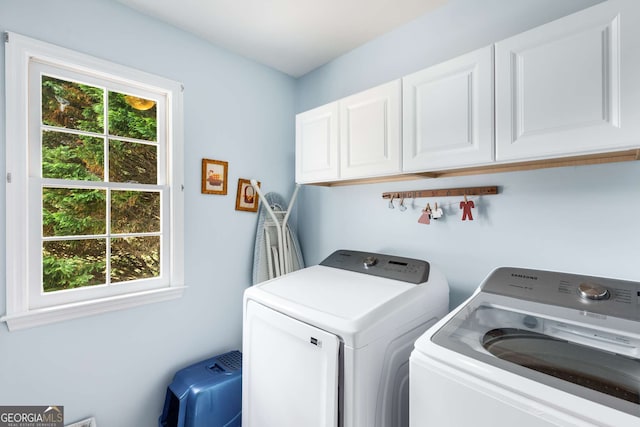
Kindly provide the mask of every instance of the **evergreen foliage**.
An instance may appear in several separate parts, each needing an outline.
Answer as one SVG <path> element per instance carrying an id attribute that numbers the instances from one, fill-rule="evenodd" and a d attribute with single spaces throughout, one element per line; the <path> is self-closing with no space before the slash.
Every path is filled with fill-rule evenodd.
<path id="1" fill-rule="evenodd" d="M 74 184 L 86 184 L 86 188 L 69 187 L 64 184 L 44 187 L 42 191 L 42 232 L 44 237 L 57 237 L 43 242 L 43 290 L 47 292 L 106 284 L 107 247 L 110 247 L 111 283 L 160 276 L 160 240 L 158 236 L 117 236 L 118 233 L 135 233 L 158 232 L 160 228 L 160 193 L 156 191 L 121 191 L 95 187 L 106 180 L 105 171 L 109 171 L 108 181 L 157 184 L 157 130 L 156 105 L 144 111 L 134 108 L 125 100 L 127 95 L 84 84 L 42 76 L 42 122 L 46 127 L 42 132 L 42 178 L 65 180 Z M 107 201 L 111 207 L 111 235 L 107 235 Z M 107 105 L 108 137 L 104 133 L 105 101 Z"/>

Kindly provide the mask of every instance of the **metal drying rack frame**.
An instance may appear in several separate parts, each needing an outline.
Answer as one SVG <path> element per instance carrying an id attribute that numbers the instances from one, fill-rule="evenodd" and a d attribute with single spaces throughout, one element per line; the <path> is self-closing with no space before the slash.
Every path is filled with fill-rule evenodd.
<path id="1" fill-rule="evenodd" d="M 255 178 L 249 181 L 261 200 L 263 205 L 273 221 L 277 230 L 279 266 L 281 275 L 283 275 L 292 271 L 292 267 L 289 263 L 289 259 L 285 255 L 285 249 L 284 247 L 286 240 L 285 234 L 287 229 L 286 226 L 298 193 L 301 184 L 296 184 L 295 189 L 292 196 L 286 211 L 274 211 L 269 204 L 265 196 L 262 192 Z M 276 215 L 276 213 L 285 213 L 284 219 L 283 219 L 281 224 Z"/>

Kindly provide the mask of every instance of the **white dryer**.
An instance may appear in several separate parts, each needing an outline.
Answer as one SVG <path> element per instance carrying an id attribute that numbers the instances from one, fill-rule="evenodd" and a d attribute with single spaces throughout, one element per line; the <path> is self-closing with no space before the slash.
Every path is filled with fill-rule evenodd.
<path id="1" fill-rule="evenodd" d="M 243 325 L 243 367 L 242 426 L 250 427 L 399 427 L 408 425 L 408 360 L 415 340 L 429 327 L 448 312 L 449 290 L 445 277 L 425 261 L 377 254 L 340 250 L 331 255 L 319 265 L 306 268 L 248 288 L 244 293 Z"/>
<path id="2" fill-rule="evenodd" d="M 410 359 L 410 427 L 452 426 L 497 427 L 530 427 L 557 426 L 588 427 L 636 427 L 640 425 L 640 283 L 565 273 L 516 268 L 500 268 L 491 273 L 472 297 L 418 339 Z"/>

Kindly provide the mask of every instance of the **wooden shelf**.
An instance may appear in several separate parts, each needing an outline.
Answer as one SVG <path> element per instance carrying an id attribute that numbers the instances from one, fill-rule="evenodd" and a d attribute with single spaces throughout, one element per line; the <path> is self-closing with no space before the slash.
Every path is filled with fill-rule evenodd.
<path id="1" fill-rule="evenodd" d="M 356 179 L 328 182 L 311 183 L 307 185 L 328 186 L 339 186 L 374 183 L 403 181 L 429 178 L 450 177 L 494 173 L 521 171 L 560 167 L 601 164 L 640 160 L 640 149 L 633 149 L 624 151 L 577 156 L 509 163 L 497 163 L 488 165 L 417 173 L 401 174 L 371 178 Z"/>

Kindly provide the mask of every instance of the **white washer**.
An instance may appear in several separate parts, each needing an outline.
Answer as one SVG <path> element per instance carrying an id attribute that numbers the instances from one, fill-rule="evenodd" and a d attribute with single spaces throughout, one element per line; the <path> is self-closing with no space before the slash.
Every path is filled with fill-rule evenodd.
<path id="1" fill-rule="evenodd" d="M 588 426 L 637 427 L 640 423 L 640 283 L 564 273 L 515 268 L 498 268 L 489 275 L 471 298 L 447 316 L 417 340 L 410 359 L 410 427 L 451 426 L 500 427 Z"/>
<path id="2" fill-rule="evenodd" d="M 408 360 L 414 342 L 425 330 L 448 312 L 448 285 L 444 276 L 425 261 L 377 254 L 342 250 L 334 253 L 319 265 L 302 269 L 247 289 L 244 295 L 243 340 L 243 401 L 242 426 L 247 427 L 399 427 L 408 425 Z"/>

